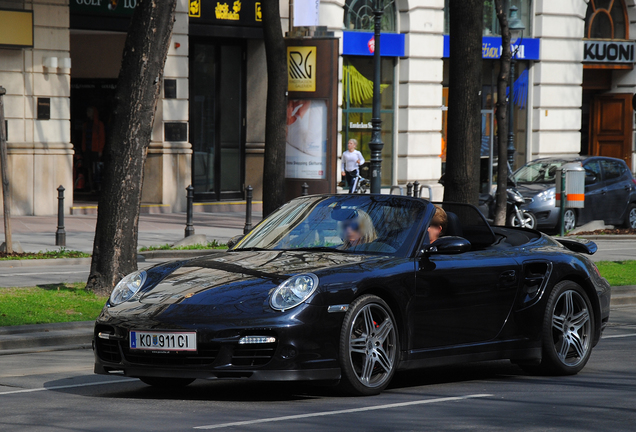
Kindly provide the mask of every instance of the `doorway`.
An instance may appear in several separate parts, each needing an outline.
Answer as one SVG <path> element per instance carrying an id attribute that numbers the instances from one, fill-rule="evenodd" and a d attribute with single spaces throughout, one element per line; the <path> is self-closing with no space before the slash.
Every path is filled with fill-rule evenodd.
<path id="1" fill-rule="evenodd" d="M 590 142 L 591 154 L 616 158 L 624 160 L 631 167 L 632 127 L 631 119 L 633 110 L 631 104 L 632 94 L 602 94 L 593 96 L 591 101 Z"/>
<path id="2" fill-rule="evenodd" d="M 190 140 L 193 150 L 192 171 L 195 199 L 199 201 L 243 198 L 245 122 L 245 45 L 242 41 L 208 40 L 191 40 L 190 49 L 190 97 L 189 101 L 190 119 Z"/>

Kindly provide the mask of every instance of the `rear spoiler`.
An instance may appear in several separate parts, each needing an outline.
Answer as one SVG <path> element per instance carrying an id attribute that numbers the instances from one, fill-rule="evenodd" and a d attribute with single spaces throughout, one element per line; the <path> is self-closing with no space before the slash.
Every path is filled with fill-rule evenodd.
<path id="1" fill-rule="evenodd" d="M 553 238 L 560 243 L 565 247 L 573 252 L 584 253 L 592 255 L 598 250 L 597 244 L 592 241 L 584 239 L 568 238 Z"/>

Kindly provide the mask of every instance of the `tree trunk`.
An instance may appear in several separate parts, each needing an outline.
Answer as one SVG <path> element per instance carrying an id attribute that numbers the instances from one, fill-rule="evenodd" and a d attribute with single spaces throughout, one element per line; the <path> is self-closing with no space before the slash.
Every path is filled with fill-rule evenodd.
<path id="1" fill-rule="evenodd" d="M 450 28 L 450 61 L 448 115 L 447 161 L 446 163 L 444 201 L 478 204 L 479 194 L 481 131 L 482 50 L 483 14 L 483 0 L 449 0 Z"/>
<path id="2" fill-rule="evenodd" d="M 113 125 L 104 150 L 105 163 L 101 194 L 98 205 L 98 214 L 90 274 L 87 283 L 87 289 L 101 295 L 108 295 L 123 276 L 137 269 L 138 224 L 143 178 L 143 169 L 151 136 L 153 121 L 173 26 L 176 0 L 139 0 L 128 31 L 114 102 Z"/>
<path id="3" fill-rule="evenodd" d="M 262 3 L 264 40 L 266 52 L 267 66 L 267 80 L 268 84 L 267 95 L 265 147 L 263 177 L 263 216 L 266 216 L 285 203 L 285 180 L 286 120 L 286 111 L 287 73 L 286 50 L 282 32 L 279 5 L 279 0 L 267 0 Z"/>
<path id="4" fill-rule="evenodd" d="M 509 102 L 506 101 L 506 92 L 509 82 L 514 82 L 514 77 L 510 77 L 511 54 L 510 41 L 511 38 L 506 11 L 504 9 L 504 0 L 495 0 L 495 5 L 497 16 L 502 32 L 502 52 L 500 60 L 500 71 L 497 82 L 497 104 L 496 117 L 497 121 L 498 153 L 497 192 L 494 225 L 505 226 L 506 222 L 507 200 L 507 184 L 508 172 L 507 157 L 508 123 L 508 103 L 512 103 L 513 99 L 513 89 L 511 88 L 510 93 Z"/>

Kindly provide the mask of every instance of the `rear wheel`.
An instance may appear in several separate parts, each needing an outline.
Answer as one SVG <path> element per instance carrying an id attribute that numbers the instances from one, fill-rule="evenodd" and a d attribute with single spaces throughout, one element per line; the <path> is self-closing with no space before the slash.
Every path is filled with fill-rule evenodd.
<path id="1" fill-rule="evenodd" d="M 626 228 L 636 229 L 636 204 L 633 203 L 629 205 L 626 216 L 624 224 Z"/>
<path id="2" fill-rule="evenodd" d="M 528 365 L 525 369 L 529 371 L 560 375 L 572 375 L 578 373 L 586 364 L 591 353 L 594 330 L 593 311 L 588 297 L 584 290 L 577 284 L 571 281 L 562 281 L 555 286 L 549 298 L 545 312 L 542 330 L 543 357 L 539 365 Z"/>
<path id="3" fill-rule="evenodd" d="M 351 393 L 359 395 L 375 395 L 381 393 L 387 386 L 391 380 L 397 367 L 399 349 L 397 328 L 395 320 L 389 306 L 379 297 L 372 295 L 366 295 L 359 298 L 351 304 L 343 322 L 340 340 L 340 362 L 343 376 L 341 383 L 345 390 Z"/>
<path id="4" fill-rule="evenodd" d="M 138 377 L 144 383 L 151 386 L 161 388 L 177 388 L 184 387 L 190 384 L 195 381 L 195 379 L 185 378 L 175 378 L 153 377 Z"/>

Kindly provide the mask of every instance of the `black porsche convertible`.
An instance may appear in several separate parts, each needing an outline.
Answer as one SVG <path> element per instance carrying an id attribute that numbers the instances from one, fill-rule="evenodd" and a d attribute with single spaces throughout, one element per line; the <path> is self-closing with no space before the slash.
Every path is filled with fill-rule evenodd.
<path id="1" fill-rule="evenodd" d="M 163 264 L 127 275 L 116 287 L 97 320 L 94 332 L 95 372 L 101 374 L 124 374 L 157 386 L 183 386 L 197 379 L 312 380 L 339 383 L 351 393 L 366 395 L 381 393 L 397 370 L 472 361 L 509 359 L 530 373 L 575 374 L 584 367 L 609 318 L 610 286 L 586 255 L 596 252 L 595 243 L 552 237 L 530 229 L 490 226 L 475 206 L 445 203 L 439 205 L 445 215 L 441 236 L 432 242 L 429 226 L 439 208 L 424 199 L 388 195 L 322 195 L 297 198 L 281 207 L 226 251 Z"/>

